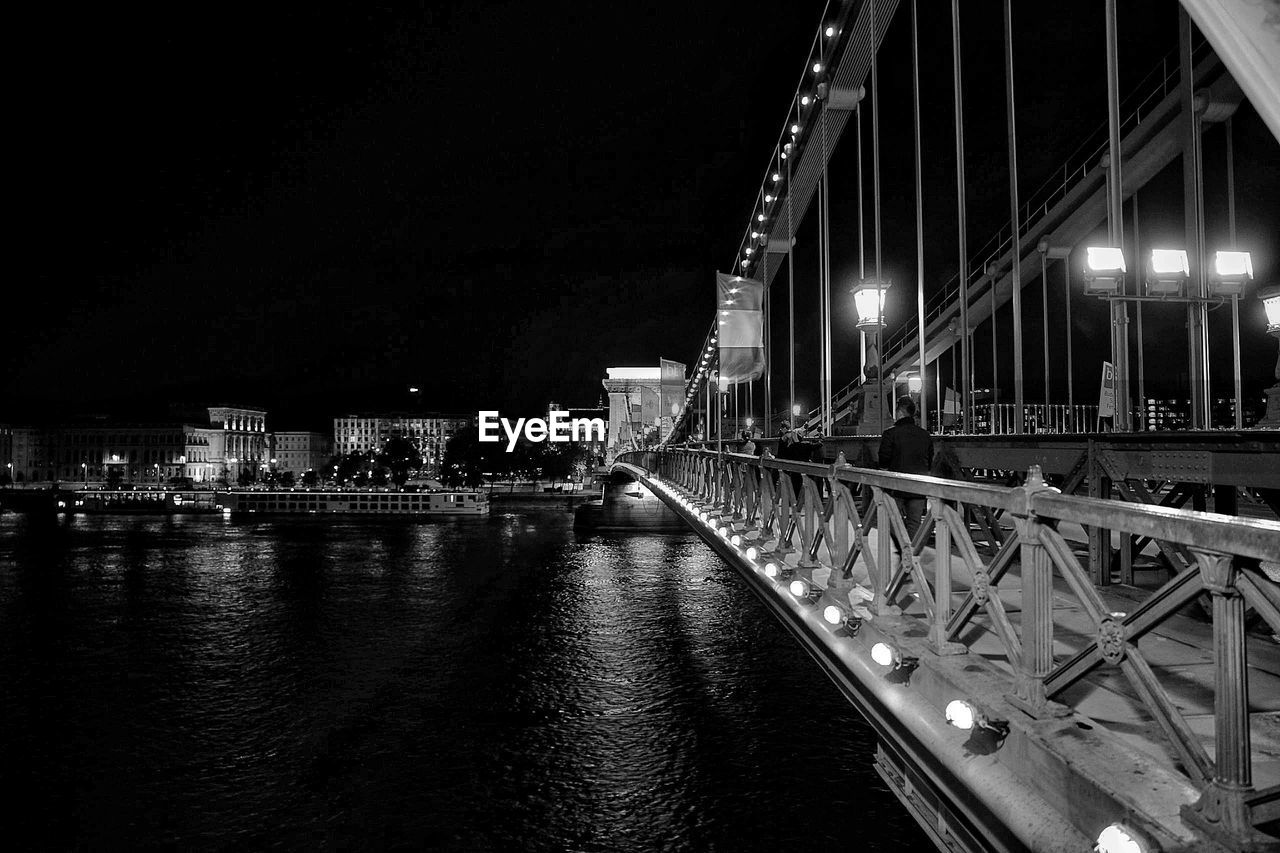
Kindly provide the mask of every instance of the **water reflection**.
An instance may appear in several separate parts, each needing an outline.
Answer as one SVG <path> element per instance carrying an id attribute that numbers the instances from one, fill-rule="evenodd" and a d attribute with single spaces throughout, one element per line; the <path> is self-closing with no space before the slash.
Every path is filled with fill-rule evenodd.
<path id="1" fill-rule="evenodd" d="M 577 538 L 566 514 L 534 511 L 431 523 L 299 519 L 243 522 L 213 518 L 79 517 L 64 523 L 0 516 L 0 723 L 4 728 L 4 777 L 21 830 L 53 847 L 408 846 L 454 849 L 917 849 L 924 840 L 869 767 L 874 744 L 859 718 L 728 569 L 692 535 Z"/>

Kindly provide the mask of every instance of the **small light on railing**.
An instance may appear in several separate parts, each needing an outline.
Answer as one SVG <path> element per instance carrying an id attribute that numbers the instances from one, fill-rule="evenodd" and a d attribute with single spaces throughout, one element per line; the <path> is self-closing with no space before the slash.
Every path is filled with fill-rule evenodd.
<path id="1" fill-rule="evenodd" d="M 833 625 L 839 625 L 845 620 L 845 614 L 837 605 L 829 605 L 823 609 L 823 617 L 826 622 Z"/>
<path id="2" fill-rule="evenodd" d="M 1095 853 L 1147 853 L 1147 848 L 1139 839 L 1134 831 L 1122 824 L 1111 823 L 1101 831 L 1094 846 Z"/>
<path id="3" fill-rule="evenodd" d="M 731 544 L 736 547 L 741 545 L 742 541 L 742 537 L 738 534 L 734 534 L 730 540 Z"/>
<path id="4" fill-rule="evenodd" d="M 893 647 L 888 644 L 881 642 L 877 642 L 872 647 L 871 652 L 871 656 L 874 662 L 885 667 L 893 666 L 900 656 Z"/>
<path id="5" fill-rule="evenodd" d="M 746 551 L 746 555 L 747 559 L 755 561 L 759 557 L 759 553 L 758 549 L 754 546 L 749 546 Z"/>
<path id="6" fill-rule="evenodd" d="M 797 578 L 790 583 L 789 588 L 790 593 L 799 598 L 807 597 L 810 594 L 811 588 L 808 582 L 801 578 Z"/>
<path id="7" fill-rule="evenodd" d="M 945 708 L 945 717 L 947 723 L 961 730 L 971 730 L 976 723 L 979 715 L 976 709 L 970 704 L 963 700 L 951 700 Z"/>
<path id="8" fill-rule="evenodd" d="M 769 561 L 764 567 L 764 572 L 767 577 L 774 578 L 778 576 L 779 572 L 779 568 L 776 562 Z"/>

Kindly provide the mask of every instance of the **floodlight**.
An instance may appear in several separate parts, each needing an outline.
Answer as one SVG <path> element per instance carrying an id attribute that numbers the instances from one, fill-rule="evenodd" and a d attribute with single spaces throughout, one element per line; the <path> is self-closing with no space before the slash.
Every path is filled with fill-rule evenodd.
<path id="1" fill-rule="evenodd" d="M 1113 247 L 1088 247 L 1086 251 L 1087 255 L 1084 273 L 1086 295 L 1109 295 L 1118 293 L 1121 289 L 1127 269 L 1122 249 Z"/>
<path id="2" fill-rule="evenodd" d="M 1240 296 L 1247 282 L 1253 279 L 1253 270 L 1250 252 L 1238 251 L 1217 251 L 1215 255 L 1212 274 L 1208 277 L 1208 289 L 1211 296 Z"/>
<path id="3" fill-rule="evenodd" d="M 1188 257 L 1185 250 L 1163 249 L 1153 249 L 1151 252 L 1148 275 L 1146 281 L 1146 293 L 1150 296 L 1182 296 L 1189 275 Z"/>

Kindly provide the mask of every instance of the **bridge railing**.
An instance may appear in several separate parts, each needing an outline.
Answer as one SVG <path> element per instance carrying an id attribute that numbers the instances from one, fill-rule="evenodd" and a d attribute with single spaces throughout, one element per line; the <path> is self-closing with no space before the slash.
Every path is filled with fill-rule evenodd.
<path id="1" fill-rule="evenodd" d="M 1235 843 L 1252 832 L 1253 823 L 1276 817 L 1280 786 L 1261 791 L 1253 788 L 1245 617 L 1249 606 L 1280 635 L 1280 592 L 1265 573 L 1280 556 L 1280 523 L 1060 494 L 1046 485 L 1036 466 L 1023 486 L 1013 488 L 856 468 L 839 457 L 833 466 L 695 449 L 623 455 L 619 460 L 641 466 L 683 496 L 696 518 L 743 550 L 754 548 L 757 567 L 786 581 L 791 592 L 811 602 L 831 626 L 857 624 L 854 602 L 863 601 L 872 617 L 900 615 L 900 603 L 922 608 L 932 652 L 943 655 L 964 651 L 980 619 L 995 637 L 1017 688 L 1009 698 L 1033 717 L 1062 717 L 1067 689 L 1100 667 L 1118 668 L 1165 737 L 1177 759 L 1174 765 L 1201 794 L 1184 818 Z M 1139 640 L 1204 593 L 1211 598 L 1216 676 L 1214 756 L 1210 756 L 1139 648 Z M 1195 561 L 1125 614 L 1112 611 L 1058 528 L 1064 524 L 1113 530 L 1171 545 L 1193 556 Z M 1065 660 L 1055 661 L 1054 573 L 1072 590 L 1093 629 L 1088 643 Z M 924 496 L 928 508 L 914 537 L 909 536 L 899 501 L 904 495 Z M 1006 610 L 1001 585 L 1020 564 L 1021 616 L 1016 622 Z M 813 575 L 823 569 L 829 571 L 824 587 Z M 931 574 L 921 556 L 933 551 Z M 1078 623 L 1058 638 L 1080 631 Z M 998 522 L 1012 518 L 1012 531 Z"/>
<path id="2" fill-rule="evenodd" d="M 1077 405 L 1028 403 L 1023 405 L 1023 434 L 1047 433 L 1054 434 L 1083 434 L 1097 431 L 1097 405 Z M 983 404 L 974 406 L 975 432 L 1003 435 L 1016 433 L 1017 406 L 1013 404 Z"/>

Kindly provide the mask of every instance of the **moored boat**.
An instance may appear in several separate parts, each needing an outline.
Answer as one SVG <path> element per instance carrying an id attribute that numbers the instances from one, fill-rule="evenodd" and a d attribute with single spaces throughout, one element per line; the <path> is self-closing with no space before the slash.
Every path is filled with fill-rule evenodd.
<path id="1" fill-rule="evenodd" d="M 454 515 L 470 516 L 485 515 L 489 513 L 489 502 L 484 492 L 439 490 L 417 492 L 341 489 L 248 489 L 220 492 L 219 499 L 224 511 L 233 513 L 294 514 L 349 514 L 422 517 Z"/>

